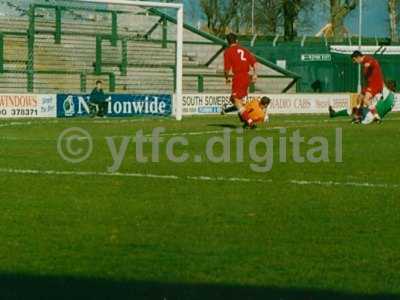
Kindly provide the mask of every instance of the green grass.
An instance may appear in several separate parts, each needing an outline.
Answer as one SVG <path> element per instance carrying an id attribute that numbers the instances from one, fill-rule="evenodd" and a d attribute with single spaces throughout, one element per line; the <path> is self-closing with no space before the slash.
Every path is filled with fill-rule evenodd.
<path id="1" fill-rule="evenodd" d="M 328 120 L 323 116 L 274 116 L 269 128 L 262 127 L 255 131 L 246 131 L 243 138 L 247 148 L 252 138 L 259 136 L 274 138 L 274 165 L 269 173 L 257 173 L 251 170 L 249 153 L 245 153 L 244 162 L 215 163 L 209 162 L 174 163 L 167 160 L 163 143 L 159 163 L 139 163 L 135 161 L 135 145 L 132 141 L 127 150 L 127 155 L 118 171 L 121 176 L 103 176 L 113 162 L 105 140 L 107 136 L 133 136 L 142 128 L 147 135 L 156 127 L 164 127 L 167 134 L 185 134 L 190 146 L 177 148 L 176 155 L 186 151 L 191 155 L 203 154 L 207 140 L 214 136 L 222 136 L 223 129 L 239 125 L 235 117 L 190 117 L 180 123 L 170 119 L 93 120 L 89 119 L 44 120 L 16 121 L 0 120 L 0 238 L 0 299 L 23 299 L 30 298 L 101 299 L 122 298 L 143 299 L 400 299 L 400 191 L 399 150 L 400 146 L 399 115 L 393 113 L 382 125 L 356 126 L 342 119 Z M 289 146 L 287 163 L 278 163 L 279 127 L 285 127 L 289 138 L 297 128 L 307 140 L 314 136 L 325 136 L 330 144 L 329 162 L 300 164 L 293 161 Z M 88 160 L 79 164 L 73 164 L 63 161 L 57 152 L 57 138 L 63 130 L 71 127 L 79 127 L 89 132 L 93 138 L 94 152 Z M 343 129 L 343 163 L 336 163 L 333 146 L 336 127 Z M 24 170 L 71 172 L 64 174 L 22 174 Z M 171 178 L 123 176 L 131 173 L 176 176 Z M 87 140 L 80 140 L 73 146 L 84 146 Z M 238 133 L 233 133 L 231 142 L 234 147 Z M 145 145 L 145 154 L 151 155 L 150 145 Z M 302 154 L 306 153 L 311 146 L 302 146 Z M 194 132 L 203 132 L 197 135 L 186 135 Z M 238 177 L 243 181 L 229 181 Z M 119 148 L 121 138 L 116 139 Z M 237 153 L 233 146 L 232 155 Z"/>

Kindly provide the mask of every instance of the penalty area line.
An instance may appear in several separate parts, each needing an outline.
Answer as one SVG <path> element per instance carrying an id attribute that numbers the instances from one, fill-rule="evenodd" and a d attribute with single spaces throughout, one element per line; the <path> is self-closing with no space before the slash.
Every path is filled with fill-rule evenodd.
<path id="1" fill-rule="evenodd" d="M 106 172 L 82 171 L 67 171 L 47 170 L 25 169 L 14 169 L 0 168 L 0 173 L 5 174 L 35 175 L 50 176 L 88 176 L 111 177 L 140 178 L 175 180 L 201 181 L 208 182 L 233 182 L 256 183 L 273 183 L 278 182 L 271 179 L 267 179 L 239 177 L 223 177 L 219 176 L 215 177 L 209 176 L 188 176 L 168 175 L 145 173 L 126 173 L 118 172 L 114 173 Z M 398 189 L 400 188 L 400 184 L 387 184 L 364 182 L 347 182 L 300 180 L 293 180 L 281 181 L 278 183 L 286 183 L 291 185 L 308 186 L 332 186 L 374 188 L 387 188 Z"/>

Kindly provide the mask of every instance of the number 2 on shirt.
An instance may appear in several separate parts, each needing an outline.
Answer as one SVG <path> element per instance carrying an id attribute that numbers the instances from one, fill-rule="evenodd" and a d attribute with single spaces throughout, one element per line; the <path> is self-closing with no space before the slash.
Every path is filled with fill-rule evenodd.
<path id="1" fill-rule="evenodd" d="M 247 61 L 247 58 L 245 57 L 245 53 L 242 49 L 238 49 L 237 51 L 240 56 L 242 62 L 243 61 Z"/>

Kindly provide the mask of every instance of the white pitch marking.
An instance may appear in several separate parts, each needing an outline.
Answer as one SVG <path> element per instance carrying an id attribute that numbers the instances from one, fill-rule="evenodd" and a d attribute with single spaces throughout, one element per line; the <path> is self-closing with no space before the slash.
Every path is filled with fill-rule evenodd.
<path id="1" fill-rule="evenodd" d="M 183 132 L 174 132 L 161 134 L 159 135 L 163 137 L 172 136 L 195 136 L 202 135 L 217 134 L 221 134 L 225 132 L 225 130 L 215 130 L 211 131 L 203 131 Z M 268 131 L 279 130 L 284 127 L 268 127 L 270 128 L 258 129 L 257 128 L 256 132 Z M 230 129 L 229 133 L 236 133 L 236 129 Z M 144 136 L 147 137 L 152 137 L 152 134 L 148 134 Z"/>
<path id="2" fill-rule="evenodd" d="M 332 186 L 351 186 L 360 187 L 381 188 L 400 188 L 400 184 L 381 184 L 377 183 L 359 182 L 348 182 L 320 181 L 315 181 L 295 180 L 291 180 L 290 182 L 297 185 L 311 185 Z"/>
<path id="3" fill-rule="evenodd" d="M 274 183 L 273 179 L 263 179 L 240 177 L 222 177 L 200 176 L 189 176 L 167 175 L 144 173 L 123 173 L 119 172 L 115 173 L 87 171 L 67 171 L 45 170 L 21 169 L 12 169 L 0 168 L 0 173 L 7 174 L 39 175 L 73 176 L 87 176 L 120 177 L 128 177 L 145 178 L 158 179 L 181 180 L 206 181 L 207 182 L 213 181 L 234 182 L 243 182 L 250 183 L 254 182 L 259 183 Z M 400 188 L 400 184 L 387 184 L 363 182 L 349 182 L 319 181 L 295 180 L 290 180 L 285 182 L 287 183 L 304 186 L 304 185 L 325 186 L 347 186 L 373 188 L 387 188 L 398 189 Z"/>
<path id="4" fill-rule="evenodd" d="M 22 137 L 4 136 L 0 136 L 0 140 L 9 141 L 42 141 L 55 142 L 56 140 L 57 139 L 46 138 Z M 78 142 L 79 141 L 88 140 L 88 138 L 86 137 L 77 137 Z"/>
<path id="5" fill-rule="evenodd" d="M 119 177 L 135 177 L 150 178 L 165 179 L 169 179 L 178 180 L 179 177 L 172 175 L 157 175 L 153 174 L 133 173 L 122 173 L 118 172 L 114 173 L 103 172 L 83 171 L 67 171 L 45 170 L 19 169 L 5 169 L 0 169 L 0 173 L 16 174 L 39 175 L 47 175 L 70 176 L 96 176 Z"/>
<path id="6" fill-rule="evenodd" d="M 324 120 L 283 120 L 284 123 L 295 124 L 310 124 L 319 125 L 315 123 L 317 122 L 320 123 L 334 123 L 332 124 L 339 123 L 349 123 L 349 121 L 347 120 L 342 119 L 340 120 L 335 120 L 335 122 L 331 122 L 331 119 L 326 119 Z"/>
<path id="7" fill-rule="evenodd" d="M 1 123 L 0 126 L 1 128 L 8 127 L 12 127 L 24 125 L 26 126 L 27 125 L 32 125 L 32 122 L 11 122 L 9 123 Z"/>

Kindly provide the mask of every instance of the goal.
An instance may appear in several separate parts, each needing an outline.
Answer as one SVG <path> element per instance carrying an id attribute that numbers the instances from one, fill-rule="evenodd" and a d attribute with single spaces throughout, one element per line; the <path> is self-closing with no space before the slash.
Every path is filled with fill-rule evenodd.
<path id="1" fill-rule="evenodd" d="M 162 99 L 162 103 L 154 100 L 152 105 L 163 104 L 149 113 L 156 115 L 165 115 L 172 113 L 178 121 L 182 119 L 183 51 L 183 4 L 124 0 L 50 0 L 46 1 L 24 0 L 0 0 L 0 93 L 8 94 L 15 93 L 30 93 L 47 95 L 60 94 L 87 94 L 92 90 L 97 81 L 101 81 L 106 92 L 121 94 L 138 95 L 140 99 Z"/>
<path id="2" fill-rule="evenodd" d="M 70 2 L 75 2 L 101 4 L 115 6 L 117 5 L 122 7 L 123 11 L 125 7 L 128 12 L 130 12 L 132 7 L 149 9 L 147 8 L 168 9 L 168 13 L 175 15 L 176 25 L 176 30 L 171 31 L 175 34 L 175 37 L 170 40 L 174 41 L 175 59 L 175 63 L 173 75 L 176 77 L 173 80 L 174 84 L 173 111 L 175 117 L 179 122 L 182 118 L 182 109 L 183 87 L 183 21 L 184 11 L 183 4 L 179 3 L 168 3 L 148 1 L 113 0 L 74 0 Z M 132 17 L 132 25 L 137 21 Z M 149 32 L 155 27 L 151 28 L 148 28 Z M 162 17 L 159 22 L 162 22 Z M 146 64 L 142 65 L 146 67 Z"/>

